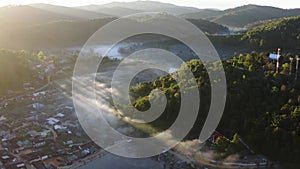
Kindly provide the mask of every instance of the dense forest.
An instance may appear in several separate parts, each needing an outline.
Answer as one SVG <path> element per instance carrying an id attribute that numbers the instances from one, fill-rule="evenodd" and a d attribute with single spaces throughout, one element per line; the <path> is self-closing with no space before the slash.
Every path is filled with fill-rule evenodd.
<path id="1" fill-rule="evenodd" d="M 271 7 L 267 6 L 249 5 L 239 7 L 225 10 L 222 15 L 217 16 L 212 19 L 211 21 L 232 27 L 243 27 L 248 25 L 257 21 L 261 21 L 265 20 L 274 19 L 278 18 L 295 16 L 300 15 L 300 10 L 298 9 L 290 9 L 290 10 Z"/>
<path id="2" fill-rule="evenodd" d="M 264 49 L 262 50 L 280 47 L 290 51 L 299 52 L 300 50 L 299 43 L 300 45 L 300 16 L 294 16 L 296 17 L 283 18 L 276 20 L 271 20 L 248 31 L 242 36 L 242 40 L 244 40 L 250 43 L 251 47 L 259 49 Z"/>
<path id="3" fill-rule="evenodd" d="M 272 19 L 275 19 L 300 15 L 300 10 L 298 9 L 282 9 L 269 6 L 247 5 L 246 5 L 238 7 L 224 10 L 204 9 L 204 10 L 192 13 L 183 14 L 182 17 L 187 18 L 202 19 L 206 19 L 219 24 L 225 25 L 229 27 L 238 28 L 242 28 L 250 24 L 252 24 L 258 21 L 264 21 Z"/>
<path id="4" fill-rule="evenodd" d="M 76 54 L 67 52 L 57 52 L 53 54 L 41 51 L 31 51 L 19 50 L 21 51 L 14 50 L 0 49 L 0 96 L 4 96 L 12 94 L 18 94 L 26 92 L 31 87 L 40 87 L 48 83 L 48 77 L 50 74 L 52 78 L 65 77 L 60 74 L 55 74 L 53 70 L 61 71 L 65 62 L 70 64 L 71 67 L 74 63 L 77 56 Z M 33 88 L 29 91 L 33 90 Z"/>
<path id="5" fill-rule="evenodd" d="M 300 16 L 295 16 L 291 17 L 266 21 L 258 23 L 251 27 L 248 31 L 233 35 L 207 35 L 221 56 L 226 56 L 226 58 L 232 58 L 233 52 L 240 53 L 248 53 L 252 51 L 267 52 L 274 52 L 278 47 L 282 48 L 283 52 L 288 52 L 294 54 L 298 54 L 300 51 Z"/>
<path id="6" fill-rule="evenodd" d="M 0 49 L 0 80 L 1 78 L 0 85 L 0 93 L 4 93 L 3 92 L 7 93 L 8 90 L 22 90 L 23 88 L 23 83 L 29 81 L 33 76 L 37 76 L 31 71 L 30 65 L 33 60 L 33 59 L 32 55 L 27 52 L 23 51 L 18 51 L 20 52 L 14 51 Z"/>
<path id="7" fill-rule="evenodd" d="M 280 73 L 276 73 L 274 62 L 268 58 L 268 53 L 253 53 L 236 55 L 232 58 L 223 62 L 227 80 L 227 101 L 223 117 L 217 129 L 230 138 L 236 133 L 242 137 L 253 149 L 260 153 L 265 154 L 273 159 L 288 162 L 297 162 L 300 153 L 300 83 L 295 80 L 295 72 L 289 75 L 289 60 L 287 55 L 282 57 L 282 66 Z M 165 93 L 168 99 L 168 103 L 165 111 L 160 118 L 150 124 L 160 130 L 164 130 L 176 119 L 180 104 L 180 94 L 179 87 L 175 80 L 170 75 L 158 79 L 152 82 L 139 84 L 131 87 L 131 97 L 132 103 L 138 110 L 147 110 L 150 105 L 148 100 L 150 92 L 154 89 L 160 89 Z M 200 60 L 192 60 L 187 63 L 187 67 L 194 73 L 198 84 L 201 99 L 198 119 L 188 137 L 191 138 L 197 137 L 205 119 L 210 105 L 210 84 L 206 69 Z M 186 66 L 184 66 L 173 75 L 178 77 Z"/>

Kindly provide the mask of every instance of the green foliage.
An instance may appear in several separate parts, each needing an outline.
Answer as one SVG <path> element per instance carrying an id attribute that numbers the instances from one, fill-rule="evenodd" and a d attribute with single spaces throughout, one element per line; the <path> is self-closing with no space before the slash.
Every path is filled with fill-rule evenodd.
<path id="1" fill-rule="evenodd" d="M 229 145 L 232 144 L 229 142 L 231 141 L 224 137 L 218 137 L 216 140 L 215 144 L 216 146 L 216 150 L 220 152 L 227 152 L 228 150 Z"/>
<path id="2" fill-rule="evenodd" d="M 295 52 L 300 52 L 300 47 L 296 44 L 300 44 L 299 33 L 300 35 L 300 16 L 293 16 L 295 17 L 283 18 L 269 21 L 250 30 L 245 33 L 241 39 L 244 40 L 248 41 L 253 48 L 260 49 L 269 50 L 273 50 L 279 47 L 283 48 L 283 49 Z"/>
<path id="3" fill-rule="evenodd" d="M 199 28 L 201 30 L 204 32 L 206 32 L 210 34 L 227 34 L 229 33 L 229 29 L 227 27 L 220 25 L 216 23 L 201 19 L 188 19 L 188 21 L 189 21 Z"/>
<path id="4" fill-rule="evenodd" d="M 228 155 L 238 152 L 242 150 L 242 146 L 240 144 L 240 136 L 236 133 L 235 133 L 231 141 L 227 138 L 223 137 L 219 137 L 217 138 L 215 143 L 216 149 L 217 151 L 226 153 Z"/>
<path id="5" fill-rule="evenodd" d="M 220 24 L 227 25 L 233 27 L 244 27 L 248 25 L 259 21 L 263 21 L 271 19 L 281 18 L 284 17 L 295 16 L 300 14 L 300 10 L 287 10 L 271 7 L 266 6 L 248 5 L 247 5 L 235 8 L 226 10 L 220 15 L 215 16 L 212 20 L 213 21 Z"/>
<path id="6" fill-rule="evenodd" d="M 15 51 L 0 49 L 0 93 L 7 93 L 8 90 L 15 90 L 19 91 L 23 90 L 23 83 L 32 79 L 32 78 L 36 76 L 36 73 L 32 71 L 30 66 L 33 61 L 37 59 L 37 56 L 27 52 L 23 51 Z"/>
<path id="7" fill-rule="evenodd" d="M 231 59 L 223 61 L 223 66 L 226 72 L 227 84 L 227 100 L 223 116 L 218 128 L 219 131 L 226 131 L 230 130 L 233 136 L 232 140 L 227 140 L 221 137 L 217 142 L 217 150 L 230 154 L 241 150 L 241 146 L 239 142 L 240 137 L 258 152 L 263 153 L 276 160 L 289 161 L 297 161 L 300 154 L 300 123 L 300 82 L 294 82 L 284 71 L 275 74 L 274 62 L 268 58 L 268 53 L 262 53 L 252 52 L 248 54 L 237 54 Z M 156 88 L 164 91 L 168 100 L 168 104 L 163 114 L 156 123 L 151 124 L 157 127 L 168 127 L 177 116 L 180 103 L 180 95 L 179 86 L 170 76 L 166 76 L 149 83 L 143 83 L 133 87 L 132 88 L 135 103 L 140 103 L 135 106 L 142 109 L 147 106 L 148 100 L 147 98 L 151 91 Z M 185 70 L 191 70 L 196 78 L 201 98 L 199 114 L 195 125 L 187 138 L 193 138 L 197 137 L 206 118 L 210 103 L 210 82 L 206 71 L 206 67 L 218 72 L 211 64 L 205 67 L 200 60 L 192 60 L 180 68 L 178 72 L 173 75 L 178 76 L 185 76 Z M 289 68 L 289 61 L 287 56 L 283 55 L 281 61 L 284 70 Z M 189 79 L 182 84 L 188 86 Z"/>
<path id="8" fill-rule="evenodd" d="M 231 143 L 235 144 L 239 144 L 240 140 L 239 141 L 240 137 L 237 133 L 235 133 L 232 140 L 231 139 Z"/>

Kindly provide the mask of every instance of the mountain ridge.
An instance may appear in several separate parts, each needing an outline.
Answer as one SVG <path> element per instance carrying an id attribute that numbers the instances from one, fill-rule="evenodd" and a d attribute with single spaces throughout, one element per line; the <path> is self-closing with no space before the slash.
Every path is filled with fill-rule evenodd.
<path id="1" fill-rule="evenodd" d="M 111 16 L 103 13 L 102 13 L 83 10 L 78 9 L 69 7 L 60 6 L 48 4 L 42 3 L 36 3 L 35 4 L 31 4 L 27 5 L 29 6 L 47 11 L 56 13 L 66 15 L 72 17 L 84 19 L 93 19 L 98 18 L 109 17 Z"/>
<path id="2" fill-rule="evenodd" d="M 121 7 L 130 10 L 135 10 L 145 12 L 167 12 L 171 14 L 177 15 L 181 15 L 181 14 L 199 11 L 201 11 L 201 9 L 190 7 L 179 6 L 172 4 L 153 1 L 135 1 L 131 2 L 114 2 L 106 4 L 100 5 L 91 5 L 75 7 L 75 8 L 79 9 L 83 9 L 93 11 L 96 9 L 100 12 L 104 9 L 111 8 L 109 9 L 119 8 Z"/>
<path id="3" fill-rule="evenodd" d="M 202 11 L 200 11 L 196 13 L 192 13 L 181 15 L 181 16 L 185 18 L 202 19 L 206 19 L 216 23 L 230 27 L 236 27 L 241 28 L 253 23 L 260 21 L 263 21 L 272 19 L 276 19 L 284 17 L 288 17 L 300 15 L 300 10 L 299 8 L 291 9 L 285 9 L 269 6 L 263 6 L 251 4 L 248 5 L 240 6 L 239 7 L 231 8 L 221 11 L 210 10 L 206 9 Z"/>

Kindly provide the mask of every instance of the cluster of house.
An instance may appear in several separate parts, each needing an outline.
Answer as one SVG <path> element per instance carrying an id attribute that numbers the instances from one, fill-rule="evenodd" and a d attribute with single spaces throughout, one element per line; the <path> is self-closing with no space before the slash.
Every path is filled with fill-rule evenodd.
<path id="1" fill-rule="evenodd" d="M 34 71 L 37 71 L 38 75 L 38 77 L 41 81 L 42 80 L 46 79 L 49 74 L 53 71 L 54 71 L 56 67 L 55 66 L 54 62 L 52 60 L 51 62 L 43 63 L 33 66 L 30 68 Z"/>
<path id="2" fill-rule="evenodd" d="M 50 157 L 47 153 L 40 151 L 35 151 L 40 147 L 46 144 L 46 140 L 40 139 L 43 138 L 39 136 L 33 131 L 28 128 L 28 123 L 17 120 L 14 123 L 8 124 L 3 123 L 0 127 L 1 148 L 0 153 L 0 166 L 1 166 L 7 169 L 21 169 L 25 168 L 40 169 L 44 168 L 39 166 L 41 166 L 43 160 L 45 160 Z M 24 138 L 20 139 L 20 135 L 17 133 L 24 133 Z M 51 167 L 43 167 L 50 169 L 54 168 L 53 166 Z"/>
<path id="3" fill-rule="evenodd" d="M 48 80 L 49 83 L 52 75 L 59 75 L 64 74 L 64 71 L 71 70 L 73 65 L 72 66 L 73 59 L 65 56 L 66 57 L 60 57 L 60 61 L 56 62 L 53 60 L 45 62 L 35 65 L 31 67 L 32 70 L 37 72 L 38 79 L 43 80 Z"/>
<path id="4" fill-rule="evenodd" d="M 7 169 L 24 169 L 28 168 L 35 169 L 55 169 L 58 167 L 54 167 L 56 166 L 43 162 L 49 158 L 49 156 L 47 153 L 40 151 L 35 151 L 25 154 L 21 155 L 17 155 L 9 151 L 5 150 L 0 150 L 0 155 L 1 153 L 0 160 L 0 165 Z"/>
<path id="5" fill-rule="evenodd" d="M 92 143 L 78 143 L 78 141 L 73 141 L 71 138 L 78 137 L 82 134 L 76 130 L 79 125 L 72 117 L 74 113 L 74 107 L 66 105 L 61 105 L 54 111 L 49 109 L 46 105 L 48 105 L 47 101 L 49 101 L 48 96 L 55 95 L 55 91 L 42 91 L 29 95 L 22 95 L 19 100 L 30 104 L 23 111 L 28 113 L 22 113 L 13 111 L 9 111 L 10 114 L 15 114 L 20 113 L 23 117 L 16 119 L 3 120 L 0 126 L 0 167 L 9 168 L 33 168 L 42 169 L 44 168 L 51 169 L 58 165 L 53 166 L 46 161 L 53 158 L 57 158 L 57 163 L 64 166 L 72 163 L 77 160 L 85 157 L 99 150 L 99 147 Z M 14 100 L 8 102 L 8 104 L 14 104 Z M 45 148 L 51 150 L 52 152 L 44 151 Z M 57 135 L 61 135 L 56 140 Z M 53 156 L 53 152 L 57 153 Z"/>
<path id="6" fill-rule="evenodd" d="M 59 143 L 54 141 L 56 140 L 48 136 L 53 135 L 52 132 L 59 133 L 67 133 L 67 135 L 72 135 L 74 131 L 71 127 L 77 127 L 77 125 L 71 121 L 69 119 L 66 114 L 69 112 L 73 111 L 73 107 L 69 106 L 64 106 L 55 115 L 46 117 L 43 124 L 44 129 L 40 131 L 33 130 L 25 124 L 30 122 L 15 120 L 10 126 L 6 125 L 0 125 L 0 131 L 1 145 L 3 148 L 0 152 L 1 157 L 0 162 L 0 166 L 7 168 L 16 168 L 20 169 L 25 168 L 48 169 L 57 168 L 51 164 L 44 161 L 51 158 L 53 154 L 46 152 L 41 150 L 46 146 L 58 153 L 57 162 L 63 165 L 67 165 L 71 164 L 75 161 L 83 158 L 90 154 L 97 152 L 100 148 L 91 142 L 87 143 L 77 143 L 75 142 L 67 136 L 65 137 L 64 142 Z M 16 132 L 24 133 L 24 139 L 18 139 Z M 41 107 L 32 107 L 32 109 L 41 109 Z M 60 155 L 66 158 L 59 158 Z"/>
<path id="7" fill-rule="evenodd" d="M 70 165 L 74 162 L 83 158 L 84 158 L 89 155 L 98 152 L 99 148 L 99 147 L 92 142 L 88 142 L 90 143 L 82 144 L 83 145 L 70 146 L 66 153 L 69 155 L 66 159 L 62 160 L 62 163 L 64 163 L 64 165 Z M 65 143 L 70 145 L 73 143 L 71 142 L 67 143 Z"/>
<path id="8" fill-rule="evenodd" d="M 33 91 L 45 84 L 45 80 L 51 75 L 66 74 L 63 72 L 72 68 L 72 58 L 63 57 L 57 62 L 48 62 L 32 65 L 31 69 L 37 73 L 37 76 L 34 81 L 24 82 L 23 87 L 25 93 L 20 95 L 17 91 L 9 91 L 4 96 L 0 96 L 0 110 L 7 113 L 2 114 L 0 118 L 0 168 L 35 168 L 40 169 L 47 168 L 51 169 L 55 167 L 43 162 L 53 155 L 47 151 L 43 151 L 43 148 L 48 147 L 58 151 L 65 148 L 60 147 L 56 148 L 55 145 L 65 144 L 55 141 L 55 133 L 66 133 L 66 148 L 65 153 L 72 149 L 68 146 L 71 146 L 73 150 L 77 147 L 78 152 L 82 151 L 83 155 L 92 152 L 88 149 L 77 146 L 79 145 L 74 146 L 74 141 L 67 135 L 77 134 L 72 128 L 79 126 L 73 120 L 68 119 L 68 113 L 73 111 L 73 106 L 65 106 L 63 111 L 56 111 L 56 114 L 50 113 L 48 114 L 43 111 L 47 109 L 47 104 L 52 104 L 48 97 L 57 93 L 55 90 L 39 91 L 32 94 Z M 18 111 L 9 111 L 12 109 L 19 106 L 21 104 L 29 105 Z M 68 120 L 71 121 L 66 124 L 64 123 Z M 78 153 L 79 158 L 81 157 Z"/>

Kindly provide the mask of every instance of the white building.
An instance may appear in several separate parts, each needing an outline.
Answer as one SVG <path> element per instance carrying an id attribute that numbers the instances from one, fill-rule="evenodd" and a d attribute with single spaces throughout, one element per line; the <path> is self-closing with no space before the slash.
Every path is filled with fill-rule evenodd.
<path id="1" fill-rule="evenodd" d="M 58 119 L 54 118 L 50 117 L 52 118 L 48 118 L 47 121 L 49 122 L 46 122 L 50 125 L 54 125 L 58 123 L 60 121 Z"/>

